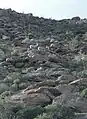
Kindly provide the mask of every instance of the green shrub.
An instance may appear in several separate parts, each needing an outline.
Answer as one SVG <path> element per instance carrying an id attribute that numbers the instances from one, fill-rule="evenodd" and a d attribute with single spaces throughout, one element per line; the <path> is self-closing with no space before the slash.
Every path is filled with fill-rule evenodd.
<path id="1" fill-rule="evenodd" d="M 78 46 L 79 42 L 77 41 L 79 40 L 73 39 L 70 41 L 69 42 L 69 47 L 71 51 L 75 50 L 76 46 Z"/>
<path id="2" fill-rule="evenodd" d="M 81 96 L 87 98 L 87 88 L 85 89 L 81 92 Z"/>
<path id="3" fill-rule="evenodd" d="M 7 84 L 3 83 L 1 83 L 0 86 L 0 94 L 4 92 L 9 90 L 9 86 Z"/>
<path id="4" fill-rule="evenodd" d="M 26 88 L 27 87 L 27 83 L 23 83 L 23 82 L 19 84 L 19 88 L 20 90 Z"/>
<path id="5" fill-rule="evenodd" d="M 45 107 L 46 111 L 46 113 L 52 112 L 56 110 L 57 109 L 57 105 L 53 104 L 51 105 L 49 105 Z"/>
<path id="6" fill-rule="evenodd" d="M 19 84 L 21 82 L 20 79 L 16 79 L 12 82 L 15 84 Z"/>
<path id="7" fill-rule="evenodd" d="M 14 73 L 9 73 L 4 80 L 5 83 L 13 83 L 14 80 L 19 79 L 20 79 L 20 74 L 16 72 L 12 72 Z"/>
<path id="8" fill-rule="evenodd" d="M 0 105 L 0 119 L 15 119 L 15 115 L 14 112 L 13 112 L 7 108 L 2 105 Z M 9 105 L 8 106 L 9 108 Z"/>
<path id="9" fill-rule="evenodd" d="M 17 91 L 18 89 L 18 84 L 13 84 L 11 87 L 12 92 L 13 91 Z"/>
<path id="10" fill-rule="evenodd" d="M 73 119 L 74 115 L 73 111 L 69 108 L 62 106 L 58 106 L 56 110 L 52 115 L 52 119 Z"/>
<path id="11" fill-rule="evenodd" d="M 33 119 L 51 119 L 51 118 L 50 114 L 44 113 L 43 114 L 38 116 L 35 118 Z"/>
<path id="12" fill-rule="evenodd" d="M 46 112 L 41 115 L 39 115 L 35 118 L 33 119 L 73 119 L 74 115 L 73 109 L 72 111 L 70 108 L 69 108 L 59 105 L 52 105 L 48 106 L 44 109 L 46 109 Z"/>
<path id="13" fill-rule="evenodd" d="M 32 119 L 36 117 L 36 116 L 41 114 L 45 111 L 44 108 L 43 108 L 39 106 L 35 107 L 27 107 L 17 112 L 16 119 Z"/>

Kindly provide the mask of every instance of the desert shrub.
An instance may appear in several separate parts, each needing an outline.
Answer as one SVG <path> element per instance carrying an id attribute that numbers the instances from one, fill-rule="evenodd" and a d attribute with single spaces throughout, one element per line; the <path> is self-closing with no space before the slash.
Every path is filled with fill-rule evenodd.
<path id="1" fill-rule="evenodd" d="M 45 107 L 45 113 L 42 114 L 37 116 L 35 119 L 51 119 L 51 116 L 52 112 L 56 111 L 57 105 L 49 105 Z"/>
<path id="2" fill-rule="evenodd" d="M 87 55 L 79 53 L 78 55 L 73 58 L 75 59 L 72 59 L 69 63 L 69 67 L 72 73 L 74 73 L 74 77 L 75 76 L 82 78 L 80 77 L 84 78 L 87 77 Z"/>
<path id="3" fill-rule="evenodd" d="M 77 72 L 78 77 L 86 78 L 87 76 L 87 70 L 83 70 L 79 72 Z"/>
<path id="4" fill-rule="evenodd" d="M 11 86 L 11 90 L 14 91 L 18 91 L 18 87 L 19 89 L 18 84 L 14 84 L 12 85 Z"/>
<path id="5" fill-rule="evenodd" d="M 73 119 L 74 115 L 73 109 L 72 111 L 70 108 L 69 108 L 59 105 L 51 105 L 46 107 L 46 112 L 41 115 L 39 115 L 35 118 L 33 119 Z"/>
<path id="6" fill-rule="evenodd" d="M 14 72 L 10 73 L 9 73 L 4 80 L 5 83 L 13 83 L 14 80 L 19 79 L 20 79 L 20 73 Z"/>
<path id="7" fill-rule="evenodd" d="M 74 61 L 76 61 L 76 63 L 83 66 L 84 70 L 87 68 L 87 55 L 86 55 L 80 53 L 79 55 L 75 56 Z"/>
<path id="8" fill-rule="evenodd" d="M 62 106 L 58 106 L 56 110 L 52 115 L 52 119 L 73 119 L 74 115 L 73 111 L 69 108 Z"/>
<path id="9" fill-rule="evenodd" d="M 70 42 L 69 40 L 69 47 L 71 51 L 75 50 L 75 49 L 78 45 L 79 44 L 78 40 L 74 39 L 73 38 Z"/>
<path id="10" fill-rule="evenodd" d="M 87 98 L 87 88 L 83 90 L 82 89 L 81 96 Z"/>
<path id="11" fill-rule="evenodd" d="M 45 110 L 43 110 L 45 109 L 39 106 L 35 106 L 37 107 L 27 107 L 17 112 L 16 117 L 16 119 L 32 119 L 38 115 L 42 114 Z"/>
<path id="12" fill-rule="evenodd" d="M 17 104 L 18 105 L 6 104 L 8 103 L 4 103 L 0 104 L 0 119 L 32 119 L 36 117 L 38 115 L 42 114 L 45 110 L 45 109 L 39 106 L 33 107 L 27 107 L 23 108 L 23 107 Z"/>
<path id="13" fill-rule="evenodd" d="M 50 114 L 46 113 L 42 113 L 44 114 L 38 116 L 35 118 L 33 119 L 51 119 L 51 118 Z"/>
<path id="14" fill-rule="evenodd" d="M 17 79 L 12 82 L 15 84 L 19 84 L 21 82 L 20 79 Z"/>
<path id="15" fill-rule="evenodd" d="M 1 83 L 0 86 L 0 94 L 4 92 L 9 90 L 9 86 L 7 84 L 3 83 Z"/>
<path id="16" fill-rule="evenodd" d="M 19 84 L 19 88 L 20 90 L 26 88 L 27 87 L 27 83 L 22 82 Z"/>
<path id="17" fill-rule="evenodd" d="M 45 107 L 46 111 L 46 113 L 52 112 L 56 110 L 57 109 L 57 105 L 55 104 L 51 104 L 53 105 L 49 105 Z"/>
<path id="18" fill-rule="evenodd" d="M 1 100 L 0 98 L 0 119 L 32 119 L 36 117 L 36 116 L 41 114 L 45 112 L 45 109 L 44 108 L 40 106 L 32 107 L 23 107 L 22 105 L 18 104 L 14 105 L 16 104 L 6 103 L 5 99 L 3 99 Z"/>
<path id="19" fill-rule="evenodd" d="M 15 119 L 15 113 L 10 110 L 9 109 L 4 106 L 6 105 L 0 105 L 0 119 Z M 10 106 L 9 104 L 8 107 Z"/>

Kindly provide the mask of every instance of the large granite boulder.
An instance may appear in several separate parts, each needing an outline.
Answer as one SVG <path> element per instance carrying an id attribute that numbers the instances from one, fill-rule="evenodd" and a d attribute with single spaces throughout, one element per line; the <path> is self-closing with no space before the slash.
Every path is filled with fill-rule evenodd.
<path id="1" fill-rule="evenodd" d="M 44 106 L 51 103 L 54 98 L 55 97 L 61 94 L 58 90 L 58 89 L 51 87 L 50 87 L 45 86 L 41 87 L 33 89 L 28 90 L 28 89 L 25 90 L 15 95 L 14 95 L 9 98 L 8 102 L 15 104 L 20 104 L 25 106 L 40 105 Z"/>

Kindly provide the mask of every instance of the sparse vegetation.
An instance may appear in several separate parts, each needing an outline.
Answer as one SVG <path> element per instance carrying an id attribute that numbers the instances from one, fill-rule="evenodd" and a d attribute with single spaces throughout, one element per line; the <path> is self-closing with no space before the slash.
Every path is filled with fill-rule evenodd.
<path id="1" fill-rule="evenodd" d="M 6 9 L 0 9 L 0 119 L 76 119 L 74 113 L 78 113 L 77 112 L 85 114 L 87 111 L 87 80 L 86 82 L 87 74 L 87 19 L 80 19 L 79 17 L 75 17 L 71 19 L 66 19 L 58 21 L 50 19 L 46 19 L 37 17 L 35 17 L 31 14 L 18 13 L 10 9 L 4 10 Z M 81 101 L 81 104 L 78 102 Z"/>

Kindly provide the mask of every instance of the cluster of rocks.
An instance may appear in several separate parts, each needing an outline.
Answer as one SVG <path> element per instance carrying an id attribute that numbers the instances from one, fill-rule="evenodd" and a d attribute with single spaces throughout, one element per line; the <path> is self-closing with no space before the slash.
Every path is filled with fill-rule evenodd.
<path id="1" fill-rule="evenodd" d="M 5 99 L 6 96 L 6 102 L 14 104 L 19 104 L 23 106 L 34 106 L 38 105 L 45 106 L 49 104 L 57 104 L 72 108 L 77 110 L 82 113 L 87 113 L 87 99 L 86 95 L 87 79 L 86 80 L 87 75 L 86 64 L 84 70 L 84 64 L 87 60 L 83 61 L 84 57 L 86 57 L 87 51 L 87 32 L 86 34 L 87 28 L 87 20 L 83 18 L 83 20 L 78 17 L 75 17 L 71 19 L 63 20 L 58 21 L 54 20 L 35 17 L 31 14 L 18 13 L 10 9 L 4 10 L 6 9 L 0 9 L 0 89 L 1 99 Z M 79 61 L 80 57 L 83 60 Z"/>

